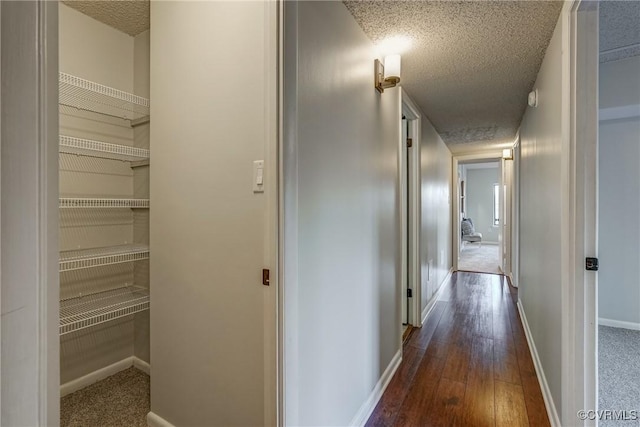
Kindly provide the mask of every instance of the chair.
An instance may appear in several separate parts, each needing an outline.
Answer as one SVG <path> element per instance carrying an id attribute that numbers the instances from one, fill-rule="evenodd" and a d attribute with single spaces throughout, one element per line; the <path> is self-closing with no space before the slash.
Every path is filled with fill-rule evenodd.
<path id="1" fill-rule="evenodd" d="M 473 222 L 470 218 L 463 218 L 461 223 L 462 239 L 463 242 L 475 243 L 479 243 L 480 248 L 481 247 L 482 239 L 482 235 L 480 232 L 476 232 L 474 227 Z"/>

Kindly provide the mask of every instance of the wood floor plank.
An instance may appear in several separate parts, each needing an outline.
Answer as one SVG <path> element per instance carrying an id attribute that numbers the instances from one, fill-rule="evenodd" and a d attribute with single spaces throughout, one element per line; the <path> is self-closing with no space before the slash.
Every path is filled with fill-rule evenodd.
<path id="1" fill-rule="evenodd" d="M 463 425 L 467 426 L 486 427 L 493 427 L 495 424 L 495 403 L 494 394 L 495 390 L 492 358 L 493 360 L 493 340 L 488 338 L 480 337 L 475 337 L 472 347 L 472 354 L 465 394 L 464 406 Z"/>
<path id="2" fill-rule="evenodd" d="M 477 315 L 475 320 L 474 327 L 474 335 L 475 335 L 487 338 L 494 338 L 493 329 L 493 314 L 491 311 L 487 311 L 483 310 L 483 312 Z"/>
<path id="3" fill-rule="evenodd" d="M 431 357 L 432 358 L 439 358 L 445 361 L 448 353 L 449 345 L 448 343 L 443 343 L 432 340 L 429 345 L 425 352 L 424 357 L 427 358 Z"/>
<path id="4" fill-rule="evenodd" d="M 544 401 L 530 351 L 524 332 L 518 328 L 514 328 L 513 338 L 522 386 L 530 424 L 534 426 L 546 427 L 550 425 Z"/>
<path id="5" fill-rule="evenodd" d="M 461 427 L 466 426 L 463 419 L 464 411 L 463 413 L 464 398 L 466 386 L 463 383 L 442 378 L 439 383 L 429 410 L 421 412 L 419 419 L 415 425 L 424 426 L 442 426 Z"/>
<path id="6" fill-rule="evenodd" d="M 398 369 L 393 377 L 371 416 L 365 426 L 392 426 L 403 403 L 409 390 L 406 385 L 412 382 L 423 356 L 425 350 L 417 347 L 405 345 L 403 352 L 403 359 Z"/>
<path id="7" fill-rule="evenodd" d="M 529 422 L 530 426 L 541 427 L 550 427 L 550 423 L 543 397 L 539 384 L 538 379 L 534 372 L 533 374 L 527 374 L 521 375 L 522 379 L 522 385 Z"/>
<path id="8" fill-rule="evenodd" d="M 422 349 L 426 349 L 433 336 L 443 314 L 448 306 L 448 302 L 438 301 L 434 306 L 425 323 L 421 328 L 414 330 L 411 336 L 407 341 L 407 345 L 413 346 Z"/>
<path id="9" fill-rule="evenodd" d="M 509 315 L 509 311 L 505 304 L 512 304 L 510 301 L 500 295 L 498 299 L 494 299 L 493 304 L 492 322 L 493 330 L 493 338 L 503 340 L 512 339 L 512 335 L 511 320 Z"/>
<path id="10" fill-rule="evenodd" d="M 405 399 L 404 400 L 399 411 L 394 426 L 416 426 L 416 420 L 420 419 L 423 412 L 430 411 L 430 405 L 437 390 L 441 377 L 442 369 L 445 360 L 437 358 L 424 358 L 420 365 Z"/>
<path id="11" fill-rule="evenodd" d="M 459 382 L 466 384 L 468 373 L 471 356 L 469 342 L 458 341 L 448 343 L 449 346 L 445 363 L 442 374 L 443 378 Z"/>
<path id="12" fill-rule="evenodd" d="M 516 305 L 515 303 L 507 306 L 512 329 L 512 337 L 516 354 L 522 387 L 530 425 L 544 427 L 550 426 L 550 422 L 548 416 L 533 361 Z"/>
<path id="13" fill-rule="evenodd" d="M 450 426 L 457 425 L 475 427 L 527 426 L 538 427 L 550 426 L 534 366 L 516 305 L 518 291 L 500 276 L 474 273 L 455 273 L 442 294 L 447 298 L 437 302 L 432 313 L 434 317 L 428 320 L 421 330 L 415 332 L 405 343 L 405 355 L 402 363 L 369 420 L 367 426 Z"/>
<path id="14" fill-rule="evenodd" d="M 446 343 L 452 340 L 452 332 L 454 328 L 455 313 L 454 308 L 452 304 L 447 304 L 444 311 L 441 316 L 438 324 L 435 330 L 431 339 L 438 342 L 442 343 Z"/>
<path id="15" fill-rule="evenodd" d="M 520 371 L 514 343 L 512 338 L 508 339 L 494 339 L 494 352 L 493 357 L 494 365 L 495 379 L 506 382 L 517 384 L 521 384 Z"/>
<path id="16" fill-rule="evenodd" d="M 495 410 L 496 412 L 495 427 L 525 427 L 529 426 L 527 411 L 522 387 L 520 385 L 508 383 L 501 381 L 495 381 Z"/>

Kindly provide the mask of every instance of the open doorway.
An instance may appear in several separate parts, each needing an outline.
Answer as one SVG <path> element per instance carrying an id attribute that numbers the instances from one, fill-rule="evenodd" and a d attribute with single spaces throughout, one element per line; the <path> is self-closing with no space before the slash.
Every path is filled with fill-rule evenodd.
<path id="1" fill-rule="evenodd" d="M 421 327 L 420 308 L 419 264 L 420 208 L 420 154 L 420 114 L 417 108 L 403 91 L 402 98 L 401 132 L 399 144 L 399 172 L 401 216 L 401 291 L 401 321 L 403 333 L 403 340 L 408 337 L 413 327 Z"/>
<path id="2" fill-rule="evenodd" d="M 511 220 L 513 213 L 512 207 L 514 174 L 512 148 L 479 154 L 459 155 L 453 157 L 453 233 L 452 240 L 454 269 L 493 274 L 511 274 L 512 227 Z M 504 157 L 506 151 L 510 156 Z"/>
<path id="3" fill-rule="evenodd" d="M 461 238 L 458 267 L 459 270 L 500 274 L 500 256 L 499 245 L 501 240 L 500 231 L 500 223 L 502 214 L 501 191 L 500 177 L 501 173 L 499 161 L 495 160 L 487 161 L 482 160 L 459 163 L 458 168 L 460 191 L 460 218 Z"/>
<path id="4" fill-rule="evenodd" d="M 597 184 L 600 191 L 597 199 L 597 250 L 600 266 L 598 274 L 598 317 L 597 340 L 598 370 L 598 408 L 603 411 L 612 411 L 612 415 L 601 417 L 599 426 L 637 425 L 640 413 L 640 342 L 640 229 L 638 218 L 640 214 L 640 194 L 638 190 L 640 153 L 640 85 L 637 80 L 640 73 L 640 56 L 621 46 L 620 31 L 629 34 L 640 25 L 640 4 L 636 2 L 604 2 L 600 4 L 599 24 L 600 30 L 598 164 Z M 632 40 L 634 46 L 640 46 L 640 34 Z"/>

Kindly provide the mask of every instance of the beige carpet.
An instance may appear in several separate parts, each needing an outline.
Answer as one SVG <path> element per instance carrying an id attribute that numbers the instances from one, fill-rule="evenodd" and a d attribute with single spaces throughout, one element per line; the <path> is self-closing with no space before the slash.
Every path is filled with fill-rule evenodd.
<path id="1" fill-rule="evenodd" d="M 150 409 L 150 376 L 132 367 L 66 396 L 61 399 L 61 427 L 147 427 L 146 416 Z"/>
<path id="2" fill-rule="evenodd" d="M 501 274 L 499 267 L 499 246 L 484 244 L 481 247 L 477 244 L 467 245 L 460 251 L 460 260 L 458 266 L 458 270 L 497 274 Z"/>
<path id="3" fill-rule="evenodd" d="M 599 410 L 626 411 L 627 420 L 621 419 L 603 419 L 597 424 L 601 427 L 610 427 L 623 426 L 636 427 L 640 426 L 640 421 L 628 419 L 634 418 L 630 411 L 636 411 L 636 414 L 640 414 L 640 331 L 603 326 L 599 326 L 598 346 L 599 358 L 598 372 L 599 378 Z"/>

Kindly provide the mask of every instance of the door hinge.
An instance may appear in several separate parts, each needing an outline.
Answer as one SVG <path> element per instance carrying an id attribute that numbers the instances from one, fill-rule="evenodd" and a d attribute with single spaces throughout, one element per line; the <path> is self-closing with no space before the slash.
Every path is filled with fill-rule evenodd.
<path id="1" fill-rule="evenodd" d="M 598 271 L 599 269 L 599 262 L 598 258 L 590 257 L 586 257 L 585 267 L 587 271 Z"/>
<path id="2" fill-rule="evenodd" d="M 407 138 L 407 147 L 410 148 L 412 147 L 412 138 Z"/>
<path id="3" fill-rule="evenodd" d="M 269 286 L 270 284 L 270 270 L 268 269 L 263 269 L 262 272 L 262 284 L 265 286 Z"/>
<path id="4" fill-rule="evenodd" d="M 412 289 L 408 288 L 407 291 L 407 297 L 411 298 L 412 296 Z"/>

